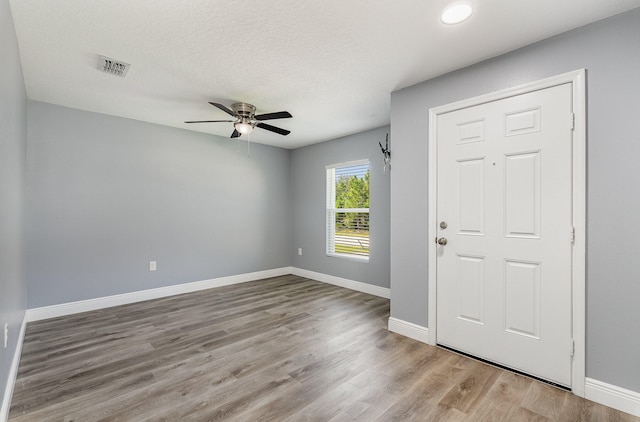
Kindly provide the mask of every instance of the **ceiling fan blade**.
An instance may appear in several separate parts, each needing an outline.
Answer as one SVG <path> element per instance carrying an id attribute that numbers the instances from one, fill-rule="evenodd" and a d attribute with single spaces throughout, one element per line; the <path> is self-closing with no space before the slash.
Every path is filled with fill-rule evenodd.
<path id="1" fill-rule="evenodd" d="M 260 121 L 287 118 L 291 118 L 292 116 L 289 112 L 285 111 L 279 111 L 281 112 L 268 113 L 254 116 L 256 120 Z"/>
<path id="2" fill-rule="evenodd" d="M 204 121 L 186 121 L 183 123 L 202 123 L 219 122 L 235 122 L 235 120 L 206 120 Z"/>
<path id="3" fill-rule="evenodd" d="M 237 117 L 235 113 L 234 115 L 234 112 L 222 104 L 211 102 L 208 103 L 220 109 L 226 113 L 232 116 Z"/>
<path id="4" fill-rule="evenodd" d="M 240 132 L 238 132 L 235 128 L 231 136 L 229 137 L 232 138 L 236 138 L 241 136 Z"/>
<path id="5" fill-rule="evenodd" d="M 277 133 L 285 136 L 289 134 L 290 132 L 291 131 L 280 128 L 264 123 L 258 123 L 257 122 L 256 127 Z"/>

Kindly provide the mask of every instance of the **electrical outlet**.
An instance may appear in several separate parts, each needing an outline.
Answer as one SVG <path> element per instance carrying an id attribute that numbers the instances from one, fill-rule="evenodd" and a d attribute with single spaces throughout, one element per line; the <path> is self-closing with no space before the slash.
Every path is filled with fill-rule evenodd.
<path id="1" fill-rule="evenodd" d="M 303 251 L 302 248 L 298 248 L 298 255 L 301 256 L 303 255 Z"/>
<path id="2" fill-rule="evenodd" d="M 4 327 L 4 348 L 7 348 L 8 346 L 8 341 L 9 331 L 8 324 L 9 323 L 5 322 Z"/>
<path id="3" fill-rule="evenodd" d="M 157 265 L 156 261 L 150 261 L 149 264 L 149 271 L 156 271 L 157 267 Z"/>

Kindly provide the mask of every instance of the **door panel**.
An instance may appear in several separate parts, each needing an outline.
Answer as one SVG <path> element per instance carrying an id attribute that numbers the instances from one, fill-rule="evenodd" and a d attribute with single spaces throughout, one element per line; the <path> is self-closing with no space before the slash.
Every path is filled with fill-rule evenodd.
<path id="1" fill-rule="evenodd" d="M 505 155 L 505 170 L 504 174 L 505 190 L 504 196 L 505 224 L 505 236 L 510 237 L 540 238 L 540 151 Z"/>
<path id="2" fill-rule="evenodd" d="M 475 235 L 479 235 L 483 234 L 484 210 L 484 158 L 458 161 L 458 190 L 459 194 L 458 201 L 460 234 Z"/>
<path id="3" fill-rule="evenodd" d="M 572 228 L 571 153 L 571 83 L 438 115 L 437 125 L 438 170 L 437 191 L 437 219 L 447 223 L 446 228 L 438 230 L 438 235 L 447 239 L 446 245 L 437 247 L 437 342 L 445 345 L 569 387 L 571 382 L 571 232 Z"/>
<path id="4" fill-rule="evenodd" d="M 458 283 L 458 318 L 471 322 L 482 324 L 484 323 L 484 305 L 485 301 L 484 294 L 485 290 L 484 281 L 485 274 L 484 267 L 484 257 L 464 256 L 459 254 L 459 272 L 457 281 Z"/>
<path id="5" fill-rule="evenodd" d="M 511 333 L 527 336 L 536 339 L 540 339 L 540 263 L 524 262 L 509 260 L 505 260 L 505 326 L 507 331 Z"/>

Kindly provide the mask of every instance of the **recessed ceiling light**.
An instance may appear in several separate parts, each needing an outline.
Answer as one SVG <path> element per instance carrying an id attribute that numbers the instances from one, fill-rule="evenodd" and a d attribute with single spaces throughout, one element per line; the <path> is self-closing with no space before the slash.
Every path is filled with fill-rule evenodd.
<path id="1" fill-rule="evenodd" d="M 471 4 L 464 2 L 454 2 L 446 7 L 442 12 L 441 17 L 442 22 L 446 24 L 455 24 L 460 23 L 464 21 L 470 17 L 473 11 Z"/>

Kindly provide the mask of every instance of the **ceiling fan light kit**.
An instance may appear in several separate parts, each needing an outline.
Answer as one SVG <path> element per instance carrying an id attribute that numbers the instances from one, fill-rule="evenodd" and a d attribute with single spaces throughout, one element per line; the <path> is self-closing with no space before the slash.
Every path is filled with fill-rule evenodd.
<path id="1" fill-rule="evenodd" d="M 241 134 L 247 134 L 251 132 L 253 130 L 254 126 L 250 123 L 244 120 L 239 122 L 234 123 L 234 128 Z"/>
<path id="2" fill-rule="evenodd" d="M 232 104 L 230 109 L 222 104 L 212 102 L 208 103 L 218 108 L 236 119 L 237 120 L 216 120 L 194 121 L 185 121 L 185 123 L 200 123 L 223 122 L 232 122 L 234 125 L 234 130 L 230 137 L 235 139 L 243 134 L 248 134 L 256 127 L 279 134 L 284 136 L 289 135 L 290 131 L 264 123 L 261 121 L 288 118 L 293 117 L 289 112 L 285 111 L 255 115 L 256 107 L 251 104 L 245 103 L 236 103 Z"/>

